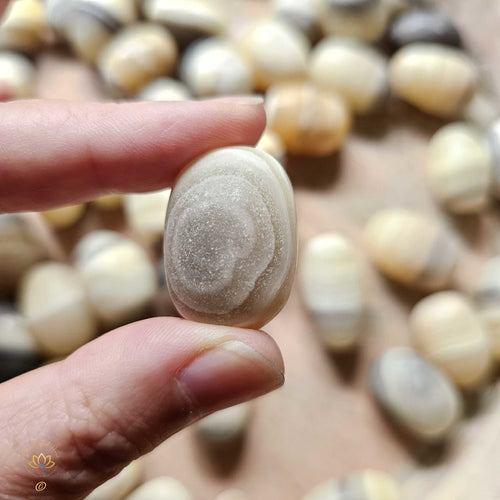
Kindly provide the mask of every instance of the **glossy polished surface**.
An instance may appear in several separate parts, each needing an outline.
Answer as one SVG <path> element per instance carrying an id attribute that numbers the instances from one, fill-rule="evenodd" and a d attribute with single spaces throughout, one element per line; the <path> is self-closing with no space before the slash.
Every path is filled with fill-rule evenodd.
<path id="1" fill-rule="evenodd" d="M 288 298 L 295 273 L 297 244 L 295 208 L 291 184 L 281 165 L 269 155 L 254 148 L 232 147 L 213 151 L 194 162 L 179 178 L 172 191 L 167 214 L 164 251 L 167 282 L 172 299 L 177 309 L 185 318 L 204 322 L 254 328 L 259 328 L 272 319 L 281 309 Z"/>

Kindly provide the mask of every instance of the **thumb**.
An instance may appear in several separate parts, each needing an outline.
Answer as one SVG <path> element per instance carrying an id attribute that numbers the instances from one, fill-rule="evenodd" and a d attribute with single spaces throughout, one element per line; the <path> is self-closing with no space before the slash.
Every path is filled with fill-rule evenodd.
<path id="1" fill-rule="evenodd" d="M 134 459 L 150 451 L 172 434 L 211 412 L 260 395 L 280 386 L 283 382 L 283 362 L 277 346 L 267 334 L 256 331 L 200 324 L 173 318 L 156 318 L 128 325 L 107 334 L 84 346 L 63 361 L 46 366 L 0 385 L 0 497 L 12 499 L 78 499 L 83 497 Z M 38 449 L 45 454 L 39 461 L 44 462 L 49 449 L 54 466 L 37 468 Z M 47 485 L 43 492 L 35 492 L 35 485 L 43 480 Z"/>

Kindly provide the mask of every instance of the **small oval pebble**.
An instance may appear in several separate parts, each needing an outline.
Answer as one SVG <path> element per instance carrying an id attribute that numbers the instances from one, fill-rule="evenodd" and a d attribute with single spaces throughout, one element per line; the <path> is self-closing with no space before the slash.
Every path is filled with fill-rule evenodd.
<path id="1" fill-rule="evenodd" d="M 106 211 L 118 209 L 122 205 L 123 199 L 123 195 L 119 194 L 112 194 L 108 195 L 105 195 L 98 198 L 91 203 L 100 210 Z"/>
<path id="2" fill-rule="evenodd" d="M 405 46 L 396 53 L 391 60 L 389 74 L 391 86 L 398 96 L 421 110 L 430 114 L 446 118 L 457 115 L 472 97 L 476 89 L 478 80 L 478 71 L 471 59 L 464 53 L 456 49 L 436 44 L 417 43 Z"/>
<path id="3" fill-rule="evenodd" d="M 348 109 L 343 100 L 334 93 L 325 90 L 321 90 L 308 83 L 284 83 L 270 87 L 266 99 L 266 109 L 269 127 L 278 134 L 285 145 L 287 151 L 294 154 L 317 156 L 327 156 L 336 151 L 342 144 L 351 127 L 352 119 Z"/>
<path id="4" fill-rule="evenodd" d="M 487 142 L 481 133 L 473 126 L 463 123 L 454 123 L 441 128 L 432 138 L 430 142 L 426 172 L 428 183 L 436 200 L 452 213 L 463 214 L 478 213 L 488 205 L 491 183 L 492 159 Z"/>
<path id="5" fill-rule="evenodd" d="M 389 10 L 382 0 L 324 0 L 321 4 L 322 8 L 320 16 L 320 20 L 324 32 L 328 35 L 335 35 L 353 38 L 367 42 L 377 42 L 385 32 L 389 17 Z"/>
<path id="6" fill-rule="evenodd" d="M 78 57 L 87 62 L 94 63 L 99 54 L 112 37 L 114 33 L 137 20 L 136 0 L 72 0 L 70 10 L 64 21 L 64 33 L 73 50 Z"/>
<path id="7" fill-rule="evenodd" d="M 241 42 L 243 55 L 249 62 L 254 74 L 254 83 L 258 89 L 265 90 L 271 85 L 275 83 L 292 80 L 305 80 L 307 75 L 307 60 L 310 48 L 309 42 L 300 31 L 279 20 L 265 20 L 256 24 L 246 33 Z"/>
<path id="8" fill-rule="evenodd" d="M 366 247 L 370 257 L 379 270 L 392 279 L 403 284 L 412 285 L 429 290 L 436 290 L 445 287 L 449 282 L 458 258 L 458 251 L 457 244 L 445 230 L 432 220 L 414 211 L 403 209 L 386 209 L 377 213 L 370 218 L 364 230 Z"/>
<path id="9" fill-rule="evenodd" d="M 146 244 L 153 244 L 162 238 L 164 231 L 166 213 L 171 191 L 169 188 L 164 190 L 149 193 L 131 194 L 124 195 L 124 208 L 126 221 L 130 229 Z"/>
<path id="10" fill-rule="evenodd" d="M 380 52 L 369 46 L 355 40 L 336 37 L 331 37 L 324 40 L 318 44 L 312 52 L 309 69 L 310 79 L 320 87 L 337 92 L 349 105 L 355 113 L 362 114 L 372 111 L 387 95 L 388 91 L 387 68 L 387 60 Z"/>
<path id="11" fill-rule="evenodd" d="M 414 343 L 423 354 L 438 366 L 458 385 L 465 388 L 473 388 L 482 384 L 488 376 L 490 371 L 492 358 L 490 340 L 477 315 L 466 298 L 457 292 L 440 292 L 422 299 L 413 309 L 410 316 L 410 324 Z"/>
<path id="12" fill-rule="evenodd" d="M 493 354 L 497 360 L 500 360 L 500 257 L 495 257 L 486 262 L 481 272 L 475 294 L 476 302 L 478 306 L 480 319 L 490 338 Z"/>
<path id="13" fill-rule="evenodd" d="M 0 302 L 0 383 L 22 374 L 39 366 L 42 361 L 41 355 L 27 324 L 26 320 L 11 307 L 4 303 Z"/>
<path id="14" fill-rule="evenodd" d="M 18 298 L 20 311 L 26 319 L 30 330 L 44 353 L 54 356 L 69 354 L 79 347 L 91 340 L 97 334 L 97 322 L 86 291 L 83 281 L 73 268 L 64 264 L 54 263 L 43 263 L 34 267 L 24 276 L 21 284 Z"/>
<path id="15" fill-rule="evenodd" d="M 218 3 L 210 0 L 143 0 L 143 10 L 146 18 L 152 21 L 165 25 L 173 34 L 180 45 L 184 47 L 188 45 L 194 40 L 202 37 L 223 35 L 228 30 L 228 20 L 224 11 Z"/>
<path id="16" fill-rule="evenodd" d="M 493 164 L 492 175 L 492 194 L 496 197 L 494 198 L 500 199 L 500 120 L 497 120 L 489 127 L 487 137 Z"/>
<path id="17" fill-rule="evenodd" d="M 188 48 L 183 57 L 180 68 L 181 78 L 190 89 L 194 96 L 200 97 L 241 94 L 250 94 L 253 87 L 251 68 L 230 42 L 222 38 L 212 37 L 195 43 Z"/>
<path id="18" fill-rule="evenodd" d="M 24 99 L 34 97 L 35 93 L 36 71 L 34 66 L 28 59 L 21 55 L 13 52 L 0 52 L 0 101 L 5 101 L 17 99 Z"/>
<path id="19" fill-rule="evenodd" d="M 90 300 L 102 322 L 108 327 L 116 326 L 141 318 L 151 305 L 157 290 L 157 281 L 154 266 L 150 261 L 145 252 L 136 242 L 118 233 L 102 230 L 89 233 L 82 238 L 75 249 L 75 264 L 84 281 L 90 296 Z"/>
<path id="20" fill-rule="evenodd" d="M 171 477 L 161 476 L 144 483 L 131 493 L 125 500 L 193 500 L 190 494 L 181 482 Z"/>
<path id="21" fill-rule="evenodd" d="M 164 28 L 157 25 L 145 23 L 140 23 L 124 29 L 112 39 L 100 55 L 98 65 L 101 75 L 109 89 L 115 94 L 129 96 L 133 96 L 147 84 L 161 76 L 165 76 L 173 71 L 177 58 L 177 47 L 171 34 Z"/>
<path id="22" fill-rule="evenodd" d="M 368 469 L 340 479 L 332 479 L 317 486 L 311 491 L 303 497 L 303 500 L 404 500 L 399 485 L 395 479 L 383 472 Z"/>
<path id="23" fill-rule="evenodd" d="M 22 214 L 0 214 L 0 295 L 7 294 L 13 290 L 24 273 L 31 267 L 40 261 L 46 259 L 50 256 L 56 257 L 55 253 L 51 247 L 51 235 L 44 220 L 39 216 L 33 216 Z"/>
<path id="24" fill-rule="evenodd" d="M 151 101 L 174 101 L 187 100 L 191 98 L 190 90 L 182 83 L 172 78 L 161 77 L 153 81 L 141 90 L 137 97 L 138 100 Z"/>
<path id="25" fill-rule="evenodd" d="M 101 485 L 85 498 L 85 500 L 119 500 L 123 498 L 139 485 L 143 472 L 144 468 L 140 459 L 132 462 L 127 466 L 118 474 Z"/>
<path id="26" fill-rule="evenodd" d="M 408 44 L 420 42 L 433 43 L 458 47 L 461 46 L 461 38 L 457 29 L 449 18 L 434 10 L 417 9 L 406 12 L 401 15 L 393 22 L 388 31 L 388 37 L 389 41 L 394 48 L 400 48 Z"/>
<path id="27" fill-rule="evenodd" d="M 197 321 L 258 329 L 272 319 L 283 307 L 289 296 L 295 272 L 297 243 L 295 208 L 291 184 L 281 165 L 269 155 L 254 148 L 242 147 L 230 147 L 210 152 L 193 163 L 179 178 L 173 189 L 167 211 L 164 252 L 167 281 L 172 300 L 182 316 Z"/>
<path id="28" fill-rule="evenodd" d="M 283 20 L 303 32 L 305 36 L 313 42 L 319 39 L 321 35 L 320 16 L 320 2 L 317 0 L 273 0 L 272 5 L 272 11 L 274 16 Z"/>
<path id="29" fill-rule="evenodd" d="M 286 151 L 283 143 L 278 135 L 271 129 L 267 128 L 263 133 L 259 141 L 255 147 L 261 150 L 270 155 L 278 161 L 284 166 L 286 161 Z"/>
<path id="30" fill-rule="evenodd" d="M 309 240 L 303 251 L 300 272 L 302 293 L 306 306 L 316 330 L 323 342 L 333 350 L 343 350 L 351 348 L 358 342 L 364 324 L 366 309 L 366 300 L 364 295 L 360 263 L 353 247 L 349 241 L 339 234 L 333 233 L 323 233 Z"/>
<path id="31" fill-rule="evenodd" d="M 40 49 L 44 44 L 47 26 L 45 20 L 45 7 L 43 2 L 39 0 L 17 0 L 9 2 L 0 23 L 0 49 L 6 49 L 30 54 Z"/>
<path id="32" fill-rule="evenodd" d="M 42 216 L 56 229 L 65 229 L 77 223 L 82 217 L 86 208 L 85 204 L 78 204 L 51 209 L 41 212 Z"/>
<path id="33" fill-rule="evenodd" d="M 376 359 L 371 368 L 370 375 L 370 388 L 374 396 L 383 409 L 398 423 L 416 437 L 425 441 L 439 441 L 448 437 L 454 428 L 461 414 L 462 407 L 461 400 L 458 393 L 450 381 L 437 368 L 410 349 L 402 348 L 394 348 L 386 351 Z"/>
<path id="34" fill-rule="evenodd" d="M 209 445 L 225 445 L 233 442 L 241 438 L 244 434 L 251 416 L 252 410 L 252 404 L 247 402 L 230 407 L 216 412 L 200 420 L 196 425 L 196 431 L 199 439 Z"/>

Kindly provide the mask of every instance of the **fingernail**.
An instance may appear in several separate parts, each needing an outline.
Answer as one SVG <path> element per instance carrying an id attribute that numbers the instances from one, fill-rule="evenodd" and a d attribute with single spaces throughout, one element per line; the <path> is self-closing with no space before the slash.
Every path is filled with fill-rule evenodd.
<path id="1" fill-rule="evenodd" d="M 260 105 L 264 104 L 264 100 L 263 96 L 259 95 L 240 95 L 236 96 L 231 96 L 214 99 L 211 99 L 223 103 L 231 103 L 239 105 Z"/>
<path id="2" fill-rule="evenodd" d="M 255 349 L 240 341 L 228 341 L 213 349 L 202 354 L 190 363 L 178 376 L 178 381 L 193 403 L 203 410 L 210 411 L 253 398 L 266 393 L 282 385 L 284 380 L 283 373 L 274 363 Z"/>

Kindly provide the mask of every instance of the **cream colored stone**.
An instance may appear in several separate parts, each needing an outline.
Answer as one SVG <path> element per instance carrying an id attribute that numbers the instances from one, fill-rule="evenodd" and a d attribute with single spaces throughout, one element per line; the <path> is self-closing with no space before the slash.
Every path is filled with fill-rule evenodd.
<path id="1" fill-rule="evenodd" d="M 21 55 L 14 52 L 9 52 L 0 52 L 0 87 L 2 87 L 3 92 L 7 92 L 7 100 L 22 99 L 31 98 L 35 96 L 36 88 L 36 71 L 34 65 L 26 58 Z"/>

